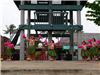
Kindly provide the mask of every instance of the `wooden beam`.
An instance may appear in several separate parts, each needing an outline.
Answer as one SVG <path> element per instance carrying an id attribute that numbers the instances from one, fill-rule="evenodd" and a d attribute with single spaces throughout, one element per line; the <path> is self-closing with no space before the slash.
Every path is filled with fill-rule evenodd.
<path id="1" fill-rule="evenodd" d="M 29 4 L 31 5 L 19 5 L 19 9 L 22 10 L 70 10 L 77 11 L 82 9 L 84 7 L 81 5 L 33 5 Z"/>

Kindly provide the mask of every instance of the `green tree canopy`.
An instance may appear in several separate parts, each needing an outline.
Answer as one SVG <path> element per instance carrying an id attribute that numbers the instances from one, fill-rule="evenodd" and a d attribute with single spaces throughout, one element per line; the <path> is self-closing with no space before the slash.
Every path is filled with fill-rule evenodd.
<path id="1" fill-rule="evenodd" d="M 92 3 L 87 2 L 87 3 L 85 7 L 91 9 L 89 10 L 88 10 L 86 15 L 87 19 L 88 20 L 93 21 L 96 25 L 100 26 L 100 1 L 98 0 L 97 0 Z"/>

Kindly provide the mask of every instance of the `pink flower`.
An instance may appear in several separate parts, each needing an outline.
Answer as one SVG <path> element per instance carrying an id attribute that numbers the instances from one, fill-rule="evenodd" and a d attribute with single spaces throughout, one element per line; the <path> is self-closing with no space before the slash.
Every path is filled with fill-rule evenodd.
<path id="1" fill-rule="evenodd" d="M 14 45 L 13 44 L 9 44 L 8 47 L 12 49 L 14 48 Z"/>
<path id="2" fill-rule="evenodd" d="M 92 43 L 93 40 L 92 39 L 88 39 L 87 41 L 88 43 Z"/>
<path id="3" fill-rule="evenodd" d="M 83 46 L 82 45 L 78 45 L 78 48 L 83 48 Z"/>
<path id="4" fill-rule="evenodd" d="M 23 39 L 25 39 L 26 38 L 25 34 L 22 35 Z"/>
<path id="5" fill-rule="evenodd" d="M 96 43 L 99 44 L 100 44 L 100 40 L 97 40 Z"/>
<path id="6" fill-rule="evenodd" d="M 12 43 L 8 41 L 3 44 L 6 46 L 7 46 Z"/>
<path id="7" fill-rule="evenodd" d="M 89 43 L 88 45 L 87 43 L 87 47 L 91 48 L 92 46 L 93 45 Z"/>
<path id="8" fill-rule="evenodd" d="M 5 46 L 9 48 L 14 48 L 14 45 L 9 41 L 8 41 L 4 43 Z"/>
<path id="9" fill-rule="evenodd" d="M 48 42 L 46 38 L 44 42 L 46 47 L 47 45 L 48 47 Z"/>

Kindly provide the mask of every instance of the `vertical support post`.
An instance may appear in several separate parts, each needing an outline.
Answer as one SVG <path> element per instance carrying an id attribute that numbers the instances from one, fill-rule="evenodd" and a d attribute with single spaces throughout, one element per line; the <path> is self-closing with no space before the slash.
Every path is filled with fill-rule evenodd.
<path id="1" fill-rule="evenodd" d="M 52 31 L 48 31 L 48 44 L 49 44 L 52 38 Z M 52 27 L 51 18 L 51 11 L 50 9 L 49 16 L 49 23 Z"/>
<path id="2" fill-rule="evenodd" d="M 49 23 L 52 27 L 52 10 L 50 8 L 49 13 Z M 48 31 L 48 42 L 49 44 L 52 38 L 52 31 Z M 53 3 L 50 1 L 49 4 L 50 5 Z"/>
<path id="3" fill-rule="evenodd" d="M 50 42 L 52 39 L 52 31 L 48 31 L 48 51 L 50 48 Z M 48 60 L 48 56 L 47 54 L 47 58 Z"/>
<path id="4" fill-rule="evenodd" d="M 52 31 L 48 31 L 48 49 L 50 49 L 50 42 L 52 39 Z M 52 27 L 52 10 L 49 10 L 49 23 Z M 53 3 L 50 1 L 49 4 L 50 5 Z M 48 55 L 47 54 L 47 56 L 48 56 Z"/>
<path id="5" fill-rule="evenodd" d="M 50 8 L 49 13 L 49 24 L 52 25 L 52 10 Z M 52 1 L 49 1 L 49 5 L 53 4 L 52 3 Z"/>
<path id="6" fill-rule="evenodd" d="M 1 34 L 0 37 L 0 61 L 1 59 L 1 49 L 2 51 L 1 46 Z"/>
<path id="7" fill-rule="evenodd" d="M 30 35 L 30 24 L 31 12 L 29 9 L 27 12 L 27 21 L 28 27 L 27 36 L 29 39 Z M 29 42 L 27 42 L 26 45 L 27 49 L 29 46 Z M 28 51 L 26 49 L 26 57 L 28 55 Z"/>
<path id="8" fill-rule="evenodd" d="M 52 27 L 52 16 L 51 18 L 52 14 L 52 10 L 49 10 L 49 23 Z"/>
<path id="9" fill-rule="evenodd" d="M 73 59 L 73 55 L 74 47 L 74 43 L 73 36 L 74 38 L 73 33 L 73 27 L 72 27 L 70 31 L 70 47 L 72 55 L 72 61 Z M 73 11 L 70 11 L 70 24 L 73 26 Z"/>
<path id="10" fill-rule="evenodd" d="M 68 25 L 68 12 L 64 12 L 67 13 L 66 16 L 66 25 Z"/>
<path id="11" fill-rule="evenodd" d="M 52 40 L 52 31 L 48 31 L 48 45 L 50 45 L 50 41 Z"/>
<path id="12" fill-rule="evenodd" d="M 77 12 L 77 24 L 80 25 L 81 25 L 81 11 L 79 9 Z M 80 5 L 80 1 L 77 1 L 77 5 Z"/>
<path id="13" fill-rule="evenodd" d="M 28 10 L 28 17 L 27 22 L 28 20 L 27 24 L 28 22 L 28 34 L 27 35 L 29 39 L 30 35 L 30 24 L 31 12 L 32 11 Z"/>
<path id="14" fill-rule="evenodd" d="M 80 32 L 78 32 L 78 44 L 79 44 L 83 41 L 81 40 L 82 38 L 82 33 Z M 81 49 L 78 49 L 78 60 L 82 60 L 81 53 Z"/>
<path id="15" fill-rule="evenodd" d="M 22 36 L 24 34 L 24 30 L 22 30 L 20 34 L 20 60 L 24 60 L 24 53 L 25 45 L 24 40 Z M 24 10 L 21 10 L 21 25 L 25 24 L 24 23 Z M 25 4 L 23 3 L 25 2 L 21 1 L 21 5 Z"/>
<path id="16" fill-rule="evenodd" d="M 81 11 L 79 11 L 81 10 L 77 11 L 77 25 L 81 25 Z M 76 34 L 78 34 L 78 44 L 82 43 L 81 42 L 81 36 L 80 31 Z M 78 60 L 82 60 L 81 54 L 81 50 L 79 48 L 78 50 Z M 80 5 L 80 1 L 78 0 L 77 3 L 77 5 Z"/>

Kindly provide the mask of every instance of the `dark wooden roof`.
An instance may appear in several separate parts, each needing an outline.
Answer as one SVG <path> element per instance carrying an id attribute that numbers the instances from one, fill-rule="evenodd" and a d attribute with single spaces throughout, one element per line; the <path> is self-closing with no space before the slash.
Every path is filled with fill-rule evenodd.
<path id="1" fill-rule="evenodd" d="M 61 0 L 61 5 L 77 5 L 77 2 L 78 0 Z M 17 6 L 19 8 L 19 6 L 21 4 L 21 0 L 14 0 L 14 2 Z M 48 3 L 51 2 L 52 0 L 37 0 L 37 3 L 39 5 L 39 2 L 48 2 Z M 87 0 L 80 0 L 80 5 L 84 6 L 86 4 Z M 31 2 L 32 0 L 23 0 L 24 1 L 24 5 L 31 4 Z M 35 0 L 33 0 L 34 2 Z M 41 3 L 40 3 L 41 4 Z M 42 4 L 43 4 L 43 3 Z"/>

